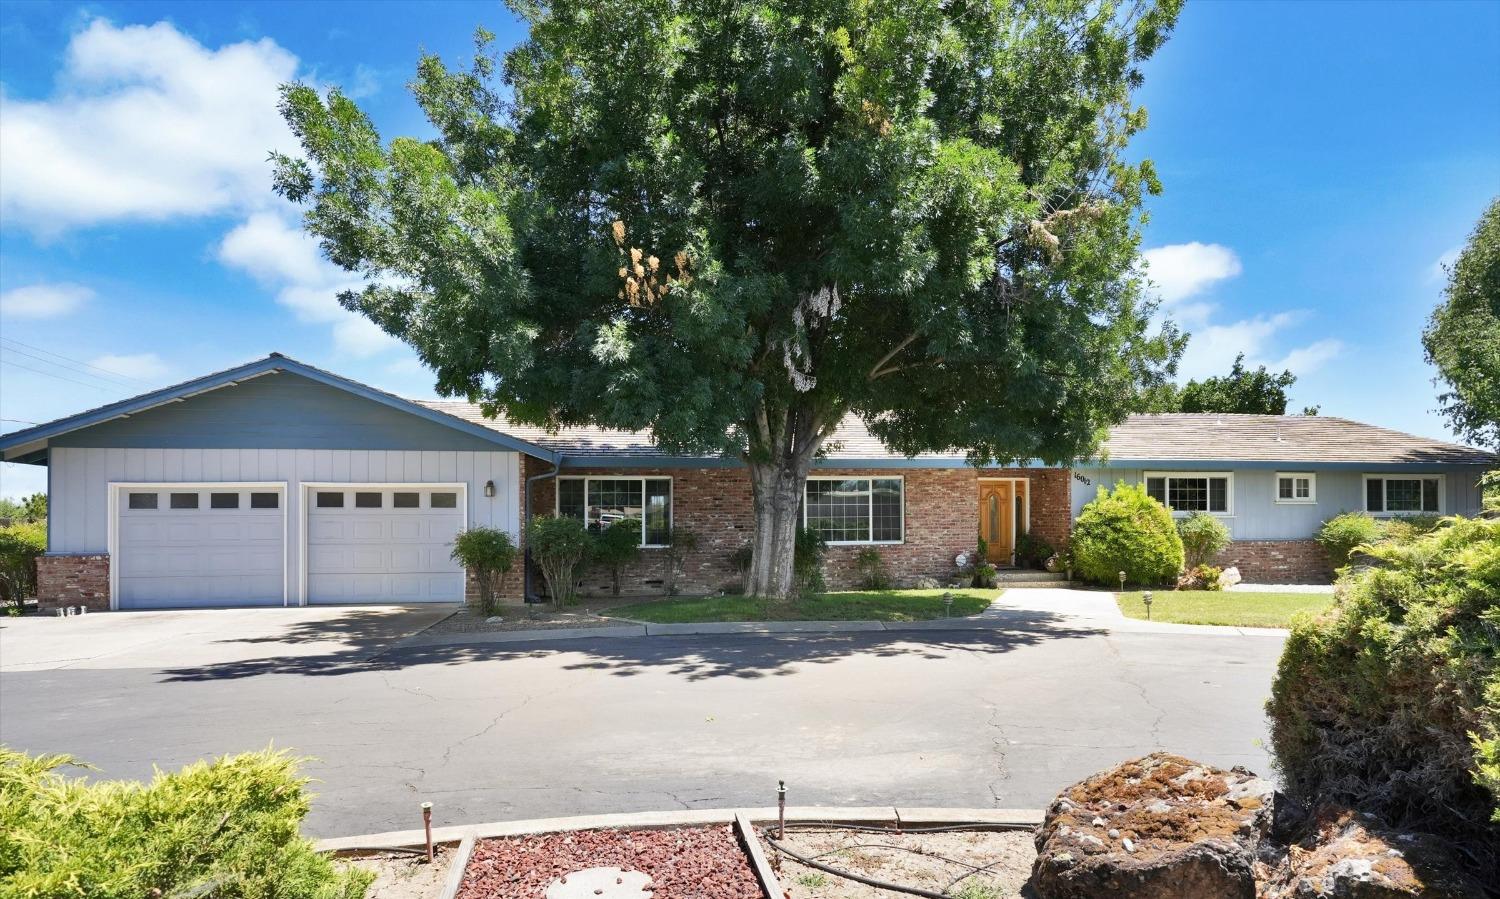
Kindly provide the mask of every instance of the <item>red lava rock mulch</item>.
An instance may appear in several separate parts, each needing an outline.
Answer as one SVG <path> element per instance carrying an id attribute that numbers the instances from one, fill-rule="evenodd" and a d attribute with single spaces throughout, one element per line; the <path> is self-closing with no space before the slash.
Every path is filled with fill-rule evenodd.
<path id="1" fill-rule="evenodd" d="M 597 830 L 482 840 L 475 847 L 456 899 L 542 899 L 548 885 L 565 873 L 593 867 L 613 867 L 644 872 L 652 878 L 647 888 L 655 899 L 758 899 L 764 894 L 730 826 L 652 830 Z"/>

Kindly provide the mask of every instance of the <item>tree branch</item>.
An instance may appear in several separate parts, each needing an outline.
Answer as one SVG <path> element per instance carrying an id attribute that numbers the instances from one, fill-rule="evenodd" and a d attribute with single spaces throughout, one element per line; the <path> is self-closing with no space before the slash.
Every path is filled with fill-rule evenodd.
<path id="1" fill-rule="evenodd" d="M 873 365 L 866 379 L 872 381 L 879 377 L 881 368 L 904 349 L 917 339 L 919 335 L 916 331 L 905 338 Z"/>

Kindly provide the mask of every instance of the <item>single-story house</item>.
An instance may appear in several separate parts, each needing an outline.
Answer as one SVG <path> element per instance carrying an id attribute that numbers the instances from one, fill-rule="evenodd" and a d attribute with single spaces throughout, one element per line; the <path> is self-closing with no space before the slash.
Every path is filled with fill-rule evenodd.
<path id="1" fill-rule="evenodd" d="M 454 534 L 480 524 L 517 534 L 530 514 L 574 515 L 596 525 L 639 520 L 643 553 L 625 583 L 633 594 L 660 590 L 666 541 L 673 527 L 689 529 L 697 538 L 677 582 L 683 592 L 713 592 L 735 583 L 729 556 L 747 541 L 753 526 L 748 475 L 735 459 L 663 454 L 645 434 L 576 427 L 556 432 L 484 418 L 473 403 L 406 400 L 274 353 L 252 363 L 0 437 L 3 460 L 48 466 L 48 553 L 39 559 L 39 595 L 44 608 L 80 604 L 95 609 L 457 601 L 473 588 L 448 552 Z M 1304 582 L 1327 579 L 1327 563 L 1312 537 L 1323 520 L 1344 510 L 1366 510 L 1376 515 L 1476 513 L 1482 506 L 1478 478 L 1498 460 L 1489 453 L 1332 417 L 1167 414 L 1135 416 L 1112 431 L 1102 460 L 1070 469 L 1040 465 L 975 470 L 959 455 L 891 453 L 852 416 L 835 435 L 806 485 L 804 513 L 826 531 L 830 585 L 851 585 L 857 551 L 875 546 L 897 580 L 952 576 L 955 558 L 985 536 L 993 562 L 1009 563 L 1019 535 L 1030 533 L 1061 549 L 1068 541 L 1072 521 L 1103 484 L 1142 482 L 1180 516 L 1199 510 L 1224 518 L 1235 540 L 1220 558 L 1254 581 Z M 585 591 L 607 589 L 604 572 L 583 572 Z M 506 592 L 519 598 L 523 579 L 514 576 Z"/>

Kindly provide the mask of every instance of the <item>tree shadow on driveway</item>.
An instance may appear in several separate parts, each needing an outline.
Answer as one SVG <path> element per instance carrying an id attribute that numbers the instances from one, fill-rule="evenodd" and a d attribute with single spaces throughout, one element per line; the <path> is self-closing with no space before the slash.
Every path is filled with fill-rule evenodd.
<path id="1" fill-rule="evenodd" d="M 945 660 L 957 651 L 993 655 L 1057 641 L 1075 640 L 1102 635 L 1107 631 L 1046 612 L 1017 612 L 985 627 L 928 628 L 894 631 L 832 633 L 700 635 L 560 639 L 520 643 L 460 643 L 375 649 L 359 646 L 320 655 L 283 655 L 164 669 L 166 682 L 199 682 L 279 675 L 330 677 L 372 671 L 393 671 L 433 665 L 451 666 L 552 656 L 579 656 L 563 665 L 564 670 L 590 670 L 626 678 L 651 670 L 663 670 L 691 681 L 728 677 L 747 679 L 789 675 L 797 664 L 826 664 L 854 656 L 893 657 Z"/>

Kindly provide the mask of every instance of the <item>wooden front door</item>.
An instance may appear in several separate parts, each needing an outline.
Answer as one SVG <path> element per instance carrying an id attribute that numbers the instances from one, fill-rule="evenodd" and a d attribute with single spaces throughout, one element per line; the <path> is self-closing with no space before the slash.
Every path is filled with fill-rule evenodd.
<path id="1" fill-rule="evenodd" d="M 987 544 L 986 560 L 992 564 L 1010 565 L 1014 549 L 1014 485 L 1011 481 L 980 482 L 979 493 L 980 505 L 980 535 Z"/>

